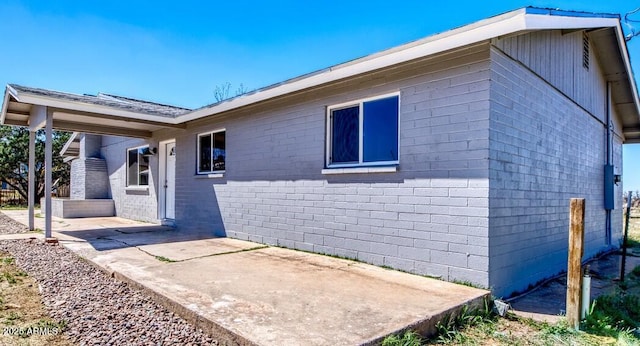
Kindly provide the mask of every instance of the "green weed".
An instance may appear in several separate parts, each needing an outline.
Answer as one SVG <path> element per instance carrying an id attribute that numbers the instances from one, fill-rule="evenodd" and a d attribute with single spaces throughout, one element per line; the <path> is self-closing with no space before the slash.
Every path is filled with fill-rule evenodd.
<path id="1" fill-rule="evenodd" d="M 6 283 L 12 284 L 16 284 L 17 282 L 17 278 L 16 280 L 15 276 L 8 272 L 4 272 L 3 274 L 2 272 L 1 278 L 8 282 Z"/>
<path id="2" fill-rule="evenodd" d="M 0 209 L 3 210 L 24 210 L 28 209 L 28 206 L 26 205 L 3 205 Z"/>
<path id="3" fill-rule="evenodd" d="M 597 335 L 617 338 L 623 333 L 640 329 L 640 297 L 636 295 L 625 294 L 624 292 L 617 292 L 616 294 L 604 295 L 595 300 L 590 308 L 589 314 L 583 323 L 581 329 L 590 333 Z"/>
<path id="4" fill-rule="evenodd" d="M 5 325 L 13 325 L 17 322 L 16 321 L 21 319 L 21 315 L 18 313 L 11 311 L 5 319 Z"/>
<path id="5" fill-rule="evenodd" d="M 176 262 L 176 261 L 163 256 L 155 256 L 156 259 L 160 261 L 165 262 L 171 263 Z"/>
<path id="6" fill-rule="evenodd" d="M 480 285 L 479 285 L 467 280 L 453 280 L 452 282 L 456 284 L 470 287 L 482 289 L 485 289 L 485 287 L 483 287 Z"/>
<path id="7" fill-rule="evenodd" d="M 467 328 L 476 326 L 484 330 L 485 332 L 492 331 L 496 316 L 492 311 L 492 304 L 489 300 L 485 300 L 483 308 L 471 310 L 468 305 L 464 305 L 458 314 L 448 316 L 436 324 L 437 335 L 437 342 L 447 344 L 462 344 L 467 343 L 467 336 L 461 332 Z"/>

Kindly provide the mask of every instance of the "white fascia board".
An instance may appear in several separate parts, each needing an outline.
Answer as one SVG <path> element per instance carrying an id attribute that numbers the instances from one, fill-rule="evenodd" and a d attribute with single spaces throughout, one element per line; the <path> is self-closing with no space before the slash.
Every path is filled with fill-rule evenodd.
<path id="1" fill-rule="evenodd" d="M 64 100 L 43 96 L 39 96 L 28 94 L 18 94 L 16 98 L 19 102 L 28 103 L 35 105 L 40 105 L 55 108 L 67 109 L 76 111 L 101 114 L 110 115 L 132 119 L 151 121 L 159 123 L 176 124 L 176 119 L 172 118 L 167 118 L 160 116 L 148 115 L 135 112 L 126 111 L 98 105 L 87 104 L 87 103 Z"/>
<path id="2" fill-rule="evenodd" d="M 521 9 L 496 17 L 436 35 L 417 45 L 408 44 L 409 47 L 385 54 L 384 52 L 363 58 L 363 60 L 336 66 L 326 71 L 252 94 L 188 113 L 177 117 L 179 122 L 185 122 L 216 114 L 323 84 L 427 56 L 491 39 L 497 37 L 528 30 L 597 28 L 602 27 L 619 27 L 619 19 L 602 17 L 578 17 L 527 13 L 526 9 Z"/>
<path id="3" fill-rule="evenodd" d="M 60 150 L 59 154 L 62 156 L 66 155 L 64 154 L 69 148 L 79 134 L 79 132 L 73 132 L 69 139 L 68 140 L 64 145 L 62 149 Z"/>
<path id="4" fill-rule="evenodd" d="M 625 68 L 628 72 L 627 75 L 629 80 L 630 86 L 632 90 L 634 103 L 639 116 L 638 121 L 640 124 L 640 101 L 636 84 L 627 48 L 626 41 L 624 34 L 619 22 L 618 23 L 615 28 L 619 46 L 621 49 L 620 53 L 625 64 Z"/>
<path id="5" fill-rule="evenodd" d="M 502 16 L 443 33 L 434 36 L 426 42 L 390 53 L 372 57 L 363 61 L 336 66 L 327 71 L 269 89 L 185 114 L 177 117 L 180 122 L 187 122 L 273 98 L 338 80 L 416 59 L 490 39 L 494 37 L 525 29 L 525 11 L 515 11 Z"/>
<path id="6" fill-rule="evenodd" d="M 8 89 L 9 88 L 7 85 L 7 89 L 5 91 L 2 107 L 0 115 L 0 125 L 4 124 L 8 107 L 10 100 L 10 93 Z"/>
<path id="7" fill-rule="evenodd" d="M 615 18 L 591 17 L 577 17 L 552 15 L 532 14 L 526 14 L 526 26 L 527 30 L 540 30 L 563 29 L 585 29 L 592 28 L 615 27 L 619 25 L 619 19 Z"/>

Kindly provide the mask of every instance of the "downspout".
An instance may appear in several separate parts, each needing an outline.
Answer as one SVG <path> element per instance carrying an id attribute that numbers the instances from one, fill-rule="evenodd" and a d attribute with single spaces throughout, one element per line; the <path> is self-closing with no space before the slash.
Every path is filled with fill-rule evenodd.
<path id="1" fill-rule="evenodd" d="M 606 87 L 606 101 L 605 99 L 606 110 L 606 165 L 610 167 L 613 163 L 612 133 L 611 116 L 611 82 L 607 82 Z M 606 207 L 606 221 L 605 219 L 606 228 L 605 241 L 607 246 L 610 246 L 612 241 L 612 231 L 611 227 L 612 221 L 612 210 Z M 605 181 L 605 184 L 609 184 L 613 182 Z M 609 187 L 613 189 L 613 186 Z"/>

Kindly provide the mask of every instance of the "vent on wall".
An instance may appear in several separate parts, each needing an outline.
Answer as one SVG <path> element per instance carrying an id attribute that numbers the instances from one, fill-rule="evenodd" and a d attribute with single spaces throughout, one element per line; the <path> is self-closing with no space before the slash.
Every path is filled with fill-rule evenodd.
<path id="1" fill-rule="evenodd" d="M 589 70 L 589 50 L 590 52 L 589 44 L 589 40 L 588 36 L 585 31 L 584 33 L 583 31 L 583 41 L 582 39 L 583 47 L 582 61 L 583 67 L 587 70 Z"/>

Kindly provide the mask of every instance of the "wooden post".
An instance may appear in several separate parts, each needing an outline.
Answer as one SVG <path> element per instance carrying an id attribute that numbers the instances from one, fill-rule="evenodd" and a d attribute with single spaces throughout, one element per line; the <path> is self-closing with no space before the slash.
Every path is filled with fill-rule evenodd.
<path id="1" fill-rule="evenodd" d="M 570 219 L 569 242 L 567 281 L 566 310 L 566 316 L 569 326 L 577 330 L 579 328 L 580 318 L 581 290 L 582 276 L 581 265 L 583 253 L 584 241 L 584 223 L 585 199 L 572 198 L 570 202 Z"/>

